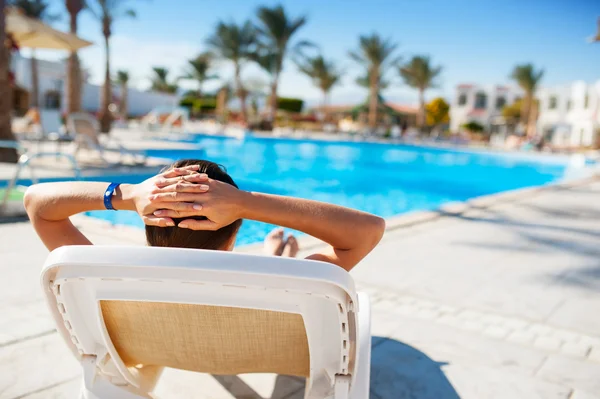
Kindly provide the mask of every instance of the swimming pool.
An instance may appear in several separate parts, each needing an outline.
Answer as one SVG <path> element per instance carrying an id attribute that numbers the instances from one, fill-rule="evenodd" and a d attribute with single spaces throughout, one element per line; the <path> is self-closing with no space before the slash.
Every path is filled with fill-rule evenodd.
<path id="1" fill-rule="evenodd" d="M 175 160 L 182 158 L 204 158 L 223 164 L 242 189 L 314 199 L 351 207 L 387 217 L 412 211 L 434 209 L 447 202 L 458 201 L 518 188 L 541 185 L 563 178 L 567 169 L 567 158 L 503 154 L 488 152 L 464 151 L 404 145 L 357 142 L 331 142 L 311 140 L 277 139 L 250 137 L 240 140 L 234 138 L 193 135 L 187 141 L 196 145 L 194 150 L 148 150 L 147 155 Z M 245 220 L 236 244 L 241 245 L 260 241 L 273 226 Z M 89 212 L 89 215 L 120 224 L 143 226 L 137 215 L 129 212 L 101 212 Z M 137 182 L 148 176 L 121 176 L 119 182 Z"/>

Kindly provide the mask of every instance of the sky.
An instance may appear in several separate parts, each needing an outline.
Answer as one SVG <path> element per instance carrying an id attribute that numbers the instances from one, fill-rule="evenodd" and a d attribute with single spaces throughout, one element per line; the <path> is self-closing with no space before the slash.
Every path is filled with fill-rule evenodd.
<path id="1" fill-rule="evenodd" d="M 182 75 L 187 61 L 206 49 L 205 42 L 219 20 L 241 22 L 255 18 L 257 8 L 262 5 L 282 4 L 291 16 L 307 15 L 308 22 L 291 41 L 308 40 L 317 44 L 321 53 L 345 71 L 341 84 L 333 89 L 330 101 L 334 104 L 346 104 L 364 101 L 367 91 L 355 84 L 356 77 L 365 73 L 348 56 L 348 51 L 357 48 L 360 35 L 376 32 L 398 43 L 397 55 L 407 62 L 413 55 L 428 55 L 434 64 L 443 66 L 438 88 L 427 93 L 428 99 L 439 95 L 449 98 L 453 95 L 455 86 L 461 83 L 490 84 L 510 84 L 509 74 L 518 63 L 531 63 L 545 70 L 542 86 L 550 86 L 581 80 L 590 82 L 600 79 L 600 43 L 590 44 L 585 39 L 596 32 L 600 8 L 600 0 L 504 0 L 500 1 L 462 0 L 295 0 L 289 1 L 219 0 L 128 0 L 127 4 L 136 11 L 137 17 L 132 19 L 124 17 L 115 21 L 111 41 L 112 70 L 123 69 L 130 71 L 132 86 L 148 89 L 152 66 L 168 67 L 172 78 Z M 80 52 L 83 65 L 91 72 L 91 83 L 101 83 L 104 75 L 104 50 L 100 24 L 90 13 L 84 11 L 79 18 L 79 36 L 92 41 L 96 44 Z M 310 79 L 298 72 L 293 62 L 287 61 L 280 82 L 280 95 L 304 98 L 309 103 L 320 103 L 323 94 L 311 84 Z M 382 94 L 390 101 L 408 104 L 416 103 L 416 92 L 402 83 L 396 68 L 386 74 L 393 84 Z M 68 20 L 63 0 L 50 0 L 53 12 L 63 17 L 52 25 L 59 29 L 68 30 Z M 249 64 L 244 67 L 243 78 L 268 81 L 268 77 L 257 66 Z M 216 65 L 215 71 L 223 81 L 231 81 L 233 69 L 225 61 Z M 61 52 L 38 51 L 38 58 L 60 59 L 66 56 Z M 205 90 L 214 89 L 219 83 L 206 84 Z M 186 88 L 195 88 L 192 82 L 182 82 Z"/>

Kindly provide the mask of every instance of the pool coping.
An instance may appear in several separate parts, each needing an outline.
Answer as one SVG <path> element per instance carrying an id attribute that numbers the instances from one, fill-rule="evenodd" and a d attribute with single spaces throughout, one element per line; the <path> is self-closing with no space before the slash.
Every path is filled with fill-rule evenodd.
<path id="1" fill-rule="evenodd" d="M 414 211 L 391 217 L 386 218 L 386 233 L 404 228 L 410 228 L 446 218 L 458 217 L 470 211 L 486 209 L 501 205 L 518 202 L 524 199 L 554 190 L 565 190 L 593 183 L 600 180 L 600 171 L 591 171 L 590 175 L 581 178 L 559 181 L 540 186 L 522 188 L 473 198 L 462 202 L 449 202 L 433 210 Z M 74 223 L 88 230 L 103 234 L 110 230 L 110 236 L 122 239 L 130 243 L 145 244 L 145 239 L 142 229 L 135 227 L 123 225 L 115 225 L 110 222 L 79 214 L 72 217 Z M 299 244 L 302 250 L 317 248 L 325 244 L 321 240 L 307 235 L 298 237 Z M 263 246 L 263 242 L 236 246 L 236 250 L 244 252 L 261 253 Z"/>

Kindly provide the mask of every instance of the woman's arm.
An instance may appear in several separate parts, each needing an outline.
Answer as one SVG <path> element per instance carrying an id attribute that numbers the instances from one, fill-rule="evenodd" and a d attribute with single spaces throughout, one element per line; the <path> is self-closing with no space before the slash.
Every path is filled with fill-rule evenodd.
<path id="1" fill-rule="evenodd" d="M 150 199 L 157 202 L 194 202 L 200 210 L 186 211 L 182 212 L 164 209 L 153 212 L 156 217 L 185 218 L 191 216 L 205 216 L 208 220 L 187 219 L 180 222 L 179 227 L 200 230 L 215 230 L 227 225 L 238 219 L 251 219 L 299 230 L 324 241 L 330 245 L 326 250 L 312 255 L 307 258 L 333 263 L 349 270 L 368 254 L 379 242 L 385 229 L 385 223 L 382 218 L 363 212 L 326 203 L 296 198 L 242 191 L 226 183 L 209 179 L 209 191 L 200 194 L 195 184 L 179 184 L 158 188 Z"/>
<path id="2" fill-rule="evenodd" d="M 108 182 L 58 182 L 56 183 L 46 183 L 30 186 L 25 193 L 24 202 L 27 213 L 37 234 L 49 250 L 68 245 L 91 245 L 90 241 L 70 222 L 69 217 L 78 213 L 95 210 L 104 210 L 104 193 L 109 184 Z M 191 167 L 167 172 L 153 177 L 139 184 L 122 184 L 116 189 L 112 199 L 112 204 L 115 209 L 136 211 L 142 216 L 146 223 L 154 223 L 151 214 L 157 208 L 150 204 L 148 197 L 155 186 L 155 181 L 179 176 L 183 176 L 190 181 L 198 183 L 207 180 L 206 174 L 198 174 L 194 172 L 195 168 Z M 168 219 L 161 219 L 157 224 L 166 226 L 174 222 Z M 192 204 L 172 204 L 182 209 L 191 208 Z M 167 204 L 158 204 L 160 208 Z M 197 185 L 199 189 L 203 185 Z"/>

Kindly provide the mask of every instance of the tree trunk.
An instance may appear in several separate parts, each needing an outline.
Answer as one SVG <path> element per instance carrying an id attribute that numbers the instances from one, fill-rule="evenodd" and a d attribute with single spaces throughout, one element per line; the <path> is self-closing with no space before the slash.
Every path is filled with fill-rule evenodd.
<path id="1" fill-rule="evenodd" d="M 123 83 L 121 86 L 121 91 L 120 110 L 121 114 L 124 120 L 126 121 L 128 116 L 128 90 L 127 83 Z"/>
<path id="2" fill-rule="evenodd" d="M 247 117 L 246 100 L 246 93 L 244 87 L 242 86 L 240 68 L 239 64 L 236 64 L 235 69 L 235 73 L 236 89 L 240 102 L 240 106 L 242 118 L 242 123 L 247 123 L 248 119 Z"/>
<path id="3" fill-rule="evenodd" d="M 110 104 L 112 95 L 110 73 L 110 53 L 109 36 L 105 35 L 105 55 L 106 59 L 105 72 L 105 77 L 103 89 L 102 94 L 100 114 L 99 118 L 100 122 L 101 132 L 106 133 L 110 131 L 112 119 L 109 109 Z"/>
<path id="4" fill-rule="evenodd" d="M 531 108 L 532 103 L 531 96 L 530 94 L 526 93 L 524 98 L 523 98 L 521 110 L 520 121 L 519 121 L 522 126 L 523 126 L 525 133 L 527 132 L 529 120 L 529 116 Z"/>
<path id="5" fill-rule="evenodd" d="M 425 106 L 424 91 L 423 89 L 419 89 L 419 109 L 417 119 L 417 124 L 420 130 L 422 130 L 425 125 Z"/>
<path id="6" fill-rule="evenodd" d="M 12 132 L 11 124 L 12 102 L 12 90 L 9 76 L 10 66 L 10 49 L 7 49 L 6 45 L 0 45 L 0 140 L 14 141 L 15 138 Z M 5 162 L 16 163 L 18 160 L 18 154 L 15 148 L 0 148 L 0 162 Z M 6 43 L 5 20 L 5 13 L 0 13 L 0 44 Z M 4 10 L 6 5 L 6 0 L 0 0 L 0 10 Z"/>
<path id="7" fill-rule="evenodd" d="M 377 124 L 377 116 L 379 84 L 379 70 L 374 68 L 371 74 L 369 106 L 369 110 L 368 121 L 369 127 L 374 130 Z"/>
<path id="8" fill-rule="evenodd" d="M 67 78 L 66 82 L 67 100 L 67 113 L 69 114 L 81 111 L 81 95 L 82 77 L 81 75 L 79 59 L 76 51 L 71 51 L 67 63 Z M 70 13 L 70 32 L 75 35 L 77 32 L 77 13 Z"/>
<path id="9" fill-rule="evenodd" d="M 31 70 L 31 83 L 32 85 L 30 101 L 30 106 L 33 107 L 39 108 L 39 82 L 38 67 L 38 63 L 35 54 L 35 49 L 32 49 L 31 52 L 30 64 Z"/>
<path id="10" fill-rule="evenodd" d="M 327 107 L 329 101 L 328 100 L 328 92 L 324 90 L 322 90 L 323 94 L 322 108 L 323 116 L 323 121 L 326 122 L 327 122 L 328 118 Z"/>
<path id="11" fill-rule="evenodd" d="M 269 100 L 270 100 L 269 113 L 269 118 L 273 125 L 274 126 L 276 125 L 275 124 L 277 108 L 278 100 L 277 102 L 278 80 L 278 73 L 274 78 L 271 87 L 271 94 Z"/>
<path id="12" fill-rule="evenodd" d="M 535 137 L 536 131 L 536 125 L 537 115 L 538 111 L 536 106 L 535 108 L 535 101 L 533 97 L 533 95 L 530 100 L 529 113 L 528 113 L 526 134 L 528 138 L 532 138 Z"/>

